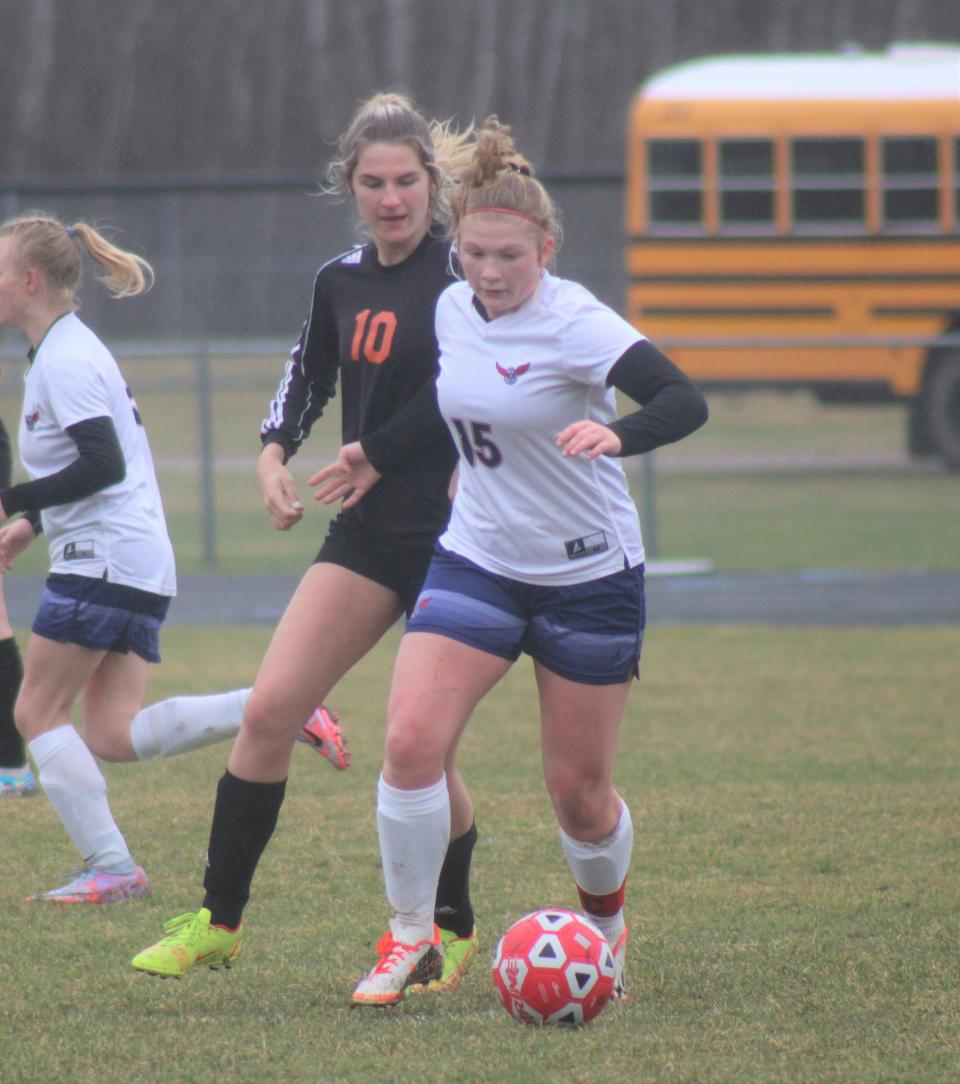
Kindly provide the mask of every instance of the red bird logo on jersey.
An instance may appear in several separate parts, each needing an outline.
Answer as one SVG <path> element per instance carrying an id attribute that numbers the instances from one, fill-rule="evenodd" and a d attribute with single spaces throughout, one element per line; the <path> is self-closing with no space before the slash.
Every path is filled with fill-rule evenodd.
<path id="1" fill-rule="evenodd" d="M 25 425 L 28 431 L 33 431 L 40 417 L 40 411 L 36 411 L 25 415 L 24 419 Z"/>
<path id="2" fill-rule="evenodd" d="M 530 362 L 516 367 L 503 367 L 498 361 L 496 368 L 499 374 L 503 377 L 506 384 L 511 385 L 515 384 L 520 376 L 526 373 L 530 368 Z"/>

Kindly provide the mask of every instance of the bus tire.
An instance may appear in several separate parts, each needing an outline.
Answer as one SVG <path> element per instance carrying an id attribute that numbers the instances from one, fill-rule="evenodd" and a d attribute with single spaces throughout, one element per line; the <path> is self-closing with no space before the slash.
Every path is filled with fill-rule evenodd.
<path id="1" fill-rule="evenodd" d="M 930 429 L 927 413 L 925 396 L 920 395 L 909 402 L 907 418 L 907 448 L 910 458 L 920 458 L 935 457 L 939 454 Z"/>
<path id="2" fill-rule="evenodd" d="M 925 425 L 936 451 L 951 469 L 960 470 L 960 352 L 952 351 L 939 358 L 929 372 L 922 393 Z"/>

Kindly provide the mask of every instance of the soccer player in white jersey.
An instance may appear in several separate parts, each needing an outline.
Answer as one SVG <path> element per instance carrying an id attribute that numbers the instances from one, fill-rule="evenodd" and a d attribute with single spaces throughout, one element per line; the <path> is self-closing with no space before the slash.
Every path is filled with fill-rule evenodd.
<path id="1" fill-rule="evenodd" d="M 544 778 L 559 822 L 561 845 L 585 911 L 613 945 L 617 967 L 616 995 L 623 996 L 627 932 L 622 908 L 633 839 L 630 812 L 612 782 L 618 732 L 631 683 L 637 674 L 645 621 L 642 534 L 619 459 L 682 438 L 706 421 L 706 403 L 695 385 L 632 327 L 576 283 L 555 278 L 546 271 L 560 235 L 554 206 L 506 130 L 492 117 L 476 133 L 473 156 L 460 173 L 450 228 L 467 281 L 448 287 L 437 304 L 436 327 L 441 356 L 437 388 L 440 409 L 460 450 L 459 481 L 448 530 L 443 534 L 398 653 L 389 705 L 384 767 L 378 786 L 377 818 L 391 920 L 377 963 L 352 994 L 355 1004 L 391 1004 L 439 946 L 430 908 L 450 820 L 444 762 L 480 700 L 502 678 L 523 651 L 533 658 L 540 703 Z M 618 419 L 614 388 L 629 394 L 643 409 Z"/>
<path id="2" fill-rule="evenodd" d="M 50 572 L 35 618 L 14 715 L 37 769 L 39 780 L 82 858 L 82 869 L 65 885 L 30 897 L 62 903 L 107 903 L 148 893 L 148 877 L 134 861 L 109 808 L 105 781 L 94 757 L 121 762 L 184 752 L 236 734 L 251 690 L 237 690 L 208 697 L 177 697 L 140 711 L 150 663 L 159 661 L 158 635 L 176 586 L 174 560 L 150 451 L 138 408 L 111 353 L 74 312 L 84 249 L 100 270 L 102 283 L 118 298 L 140 294 L 152 284 L 152 269 L 144 260 L 113 245 L 87 223 L 68 226 L 48 214 L 28 213 L 0 224 L 0 324 L 20 330 L 31 344 L 18 437 L 20 457 L 31 481 L 0 489 L 0 524 L 19 511 L 25 515 L 0 529 L 0 572 L 44 530 L 49 543 Z M 86 742 L 70 723 L 71 706 L 82 692 Z"/>

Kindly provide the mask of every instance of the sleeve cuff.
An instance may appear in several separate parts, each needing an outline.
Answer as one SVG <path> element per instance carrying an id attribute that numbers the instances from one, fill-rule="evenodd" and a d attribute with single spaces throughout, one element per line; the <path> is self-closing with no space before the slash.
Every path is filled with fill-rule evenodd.
<path id="1" fill-rule="evenodd" d="M 261 436 L 261 442 L 263 447 L 271 443 L 279 444 L 283 450 L 284 454 L 284 465 L 288 462 L 291 457 L 296 453 L 298 446 L 288 435 L 279 430 L 271 430 Z"/>

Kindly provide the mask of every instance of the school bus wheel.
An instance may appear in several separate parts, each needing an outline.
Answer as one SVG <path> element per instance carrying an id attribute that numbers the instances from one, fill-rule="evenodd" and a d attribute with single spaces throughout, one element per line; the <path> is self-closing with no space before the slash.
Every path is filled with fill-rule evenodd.
<path id="1" fill-rule="evenodd" d="M 940 355 L 933 363 L 925 379 L 922 395 L 924 427 L 936 451 L 951 469 L 960 470 L 960 351 L 950 351 Z"/>
<path id="2" fill-rule="evenodd" d="M 939 454 L 930 431 L 927 415 L 926 402 L 922 396 L 918 396 L 910 401 L 908 405 L 907 428 L 907 450 L 910 458 L 938 458 Z"/>

